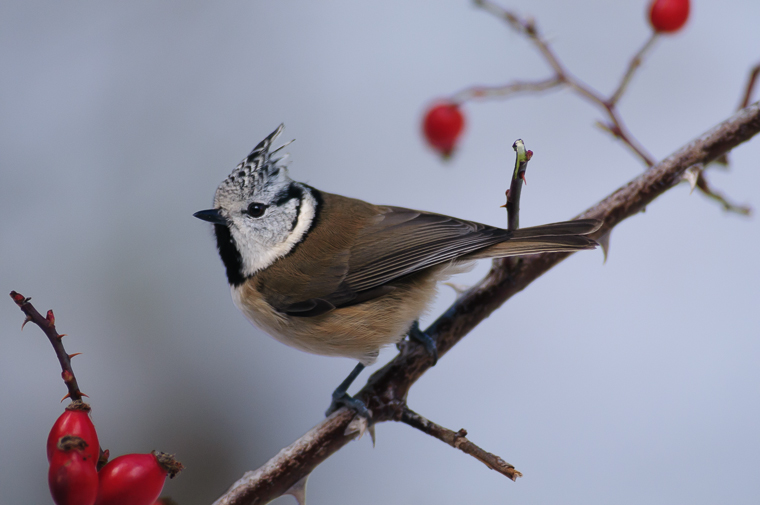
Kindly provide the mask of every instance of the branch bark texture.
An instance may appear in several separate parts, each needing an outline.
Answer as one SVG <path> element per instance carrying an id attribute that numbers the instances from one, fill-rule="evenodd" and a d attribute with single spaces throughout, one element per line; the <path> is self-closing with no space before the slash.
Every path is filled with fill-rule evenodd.
<path id="1" fill-rule="evenodd" d="M 708 163 L 760 133 L 760 102 L 756 102 L 694 140 L 581 214 L 577 218 L 594 218 L 603 220 L 603 226 L 594 234 L 600 238 L 623 220 L 639 212 L 656 198 L 680 182 L 685 171 L 691 166 Z M 358 435 L 347 430 L 354 414 L 343 408 L 327 418 L 256 471 L 246 473 L 216 504 L 236 505 L 265 503 L 285 493 L 328 457 Z M 478 324 L 511 297 L 521 291 L 544 273 L 567 257 L 569 253 L 549 253 L 518 258 L 507 258 L 495 261 L 488 275 L 461 297 L 425 331 L 436 340 L 441 357 Z M 371 376 L 359 395 L 372 412 L 372 423 L 391 420 L 400 421 L 406 408 L 406 398 L 410 388 L 430 366 L 430 359 L 421 345 L 403 345 L 401 352 L 390 362 Z"/>

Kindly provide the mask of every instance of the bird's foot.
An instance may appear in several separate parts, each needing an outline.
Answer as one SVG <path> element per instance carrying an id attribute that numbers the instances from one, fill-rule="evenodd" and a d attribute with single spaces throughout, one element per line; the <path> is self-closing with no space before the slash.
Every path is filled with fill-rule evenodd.
<path id="1" fill-rule="evenodd" d="M 349 396 L 347 392 L 348 388 L 365 367 L 362 363 L 358 363 L 346 379 L 336 388 L 332 394 L 332 401 L 330 406 L 324 415 L 328 416 L 342 407 L 345 406 L 355 411 L 360 416 L 368 420 L 371 415 L 369 410 L 364 402 L 356 398 Z"/>
<path id="2" fill-rule="evenodd" d="M 352 397 L 345 392 L 340 393 L 339 395 L 337 390 L 333 395 L 333 398 L 330 406 L 325 413 L 327 417 L 342 407 L 346 407 L 355 411 L 357 415 L 367 419 L 371 417 L 370 411 L 362 400 Z"/>
<path id="3" fill-rule="evenodd" d="M 438 358 L 437 346 L 435 340 L 419 328 L 419 321 L 414 321 L 411 326 L 408 334 L 410 339 L 424 346 L 426 350 L 431 357 L 432 361 L 432 366 L 436 365 Z"/>

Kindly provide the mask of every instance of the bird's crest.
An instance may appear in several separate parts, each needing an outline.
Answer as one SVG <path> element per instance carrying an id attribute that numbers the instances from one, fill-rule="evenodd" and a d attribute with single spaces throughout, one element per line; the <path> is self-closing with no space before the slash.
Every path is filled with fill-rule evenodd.
<path id="1" fill-rule="evenodd" d="M 272 144 L 285 128 L 282 124 L 263 140 L 235 167 L 227 178 L 219 187 L 220 192 L 226 194 L 250 194 L 254 191 L 262 191 L 268 186 L 289 179 L 287 175 L 287 154 L 279 157 L 272 157 L 293 141 L 288 142 L 277 148 L 270 151 Z"/>

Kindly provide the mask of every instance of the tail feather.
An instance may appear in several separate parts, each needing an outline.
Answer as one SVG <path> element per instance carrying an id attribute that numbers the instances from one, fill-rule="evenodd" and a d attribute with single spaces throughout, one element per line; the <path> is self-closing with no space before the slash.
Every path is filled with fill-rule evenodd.
<path id="1" fill-rule="evenodd" d="M 466 260 L 534 254 L 548 252 L 571 252 L 581 250 L 594 249 L 598 246 L 597 242 L 589 238 L 578 235 L 568 235 L 564 236 L 547 236 L 513 239 L 500 243 L 461 257 L 462 260 Z"/>
<path id="2" fill-rule="evenodd" d="M 598 230 L 602 226 L 602 221 L 594 219 L 581 219 L 514 230 L 510 239 L 462 257 L 467 260 L 474 259 L 502 257 L 550 252 L 570 252 L 596 248 L 598 243 L 585 236 Z"/>
<path id="3" fill-rule="evenodd" d="M 592 219 L 582 219 L 523 228 L 513 231 L 513 240 L 516 239 L 541 237 L 556 236 L 581 235 L 586 235 L 594 232 L 600 228 L 602 224 L 602 220 Z"/>

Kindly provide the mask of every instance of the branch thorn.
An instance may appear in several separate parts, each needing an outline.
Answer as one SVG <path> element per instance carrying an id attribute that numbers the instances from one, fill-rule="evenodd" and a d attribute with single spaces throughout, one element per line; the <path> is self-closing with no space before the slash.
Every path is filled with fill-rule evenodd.
<path id="1" fill-rule="evenodd" d="M 696 164 L 686 169 L 682 176 L 682 180 L 684 180 L 688 182 L 690 186 L 690 195 L 697 186 L 698 180 L 702 170 L 704 168 L 702 164 Z"/>
<path id="2" fill-rule="evenodd" d="M 286 491 L 282 494 L 289 494 L 294 497 L 299 505 L 306 505 L 306 486 L 307 480 L 310 474 L 308 474 L 302 478 L 298 481 Z"/>
<path id="3" fill-rule="evenodd" d="M 32 321 L 32 320 L 31 316 L 27 315 L 23 323 L 22 322 L 21 330 L 23 331 L 24 328 L 26 324 Z"/>
<path id="4" fill-rule="evenodd" d="M 369 425 L 368 419 L 364 417 L 359 415 L 355 415 L 351 422 L 347 426 L 344 432 L 344 436 L 350 436 L 358 432 L 357 440 L 361 439 L 366 432 L 368 431 Z"/>
<path id="5" fill-rule="evenodd" d="M 610 246 L 611 228 L 609 231 L 597 239 L 597 241 L 600 245 L 603 252 L 604 257 L 603 264 L 606 264 L 608 257 L 609 250 Z"/>

